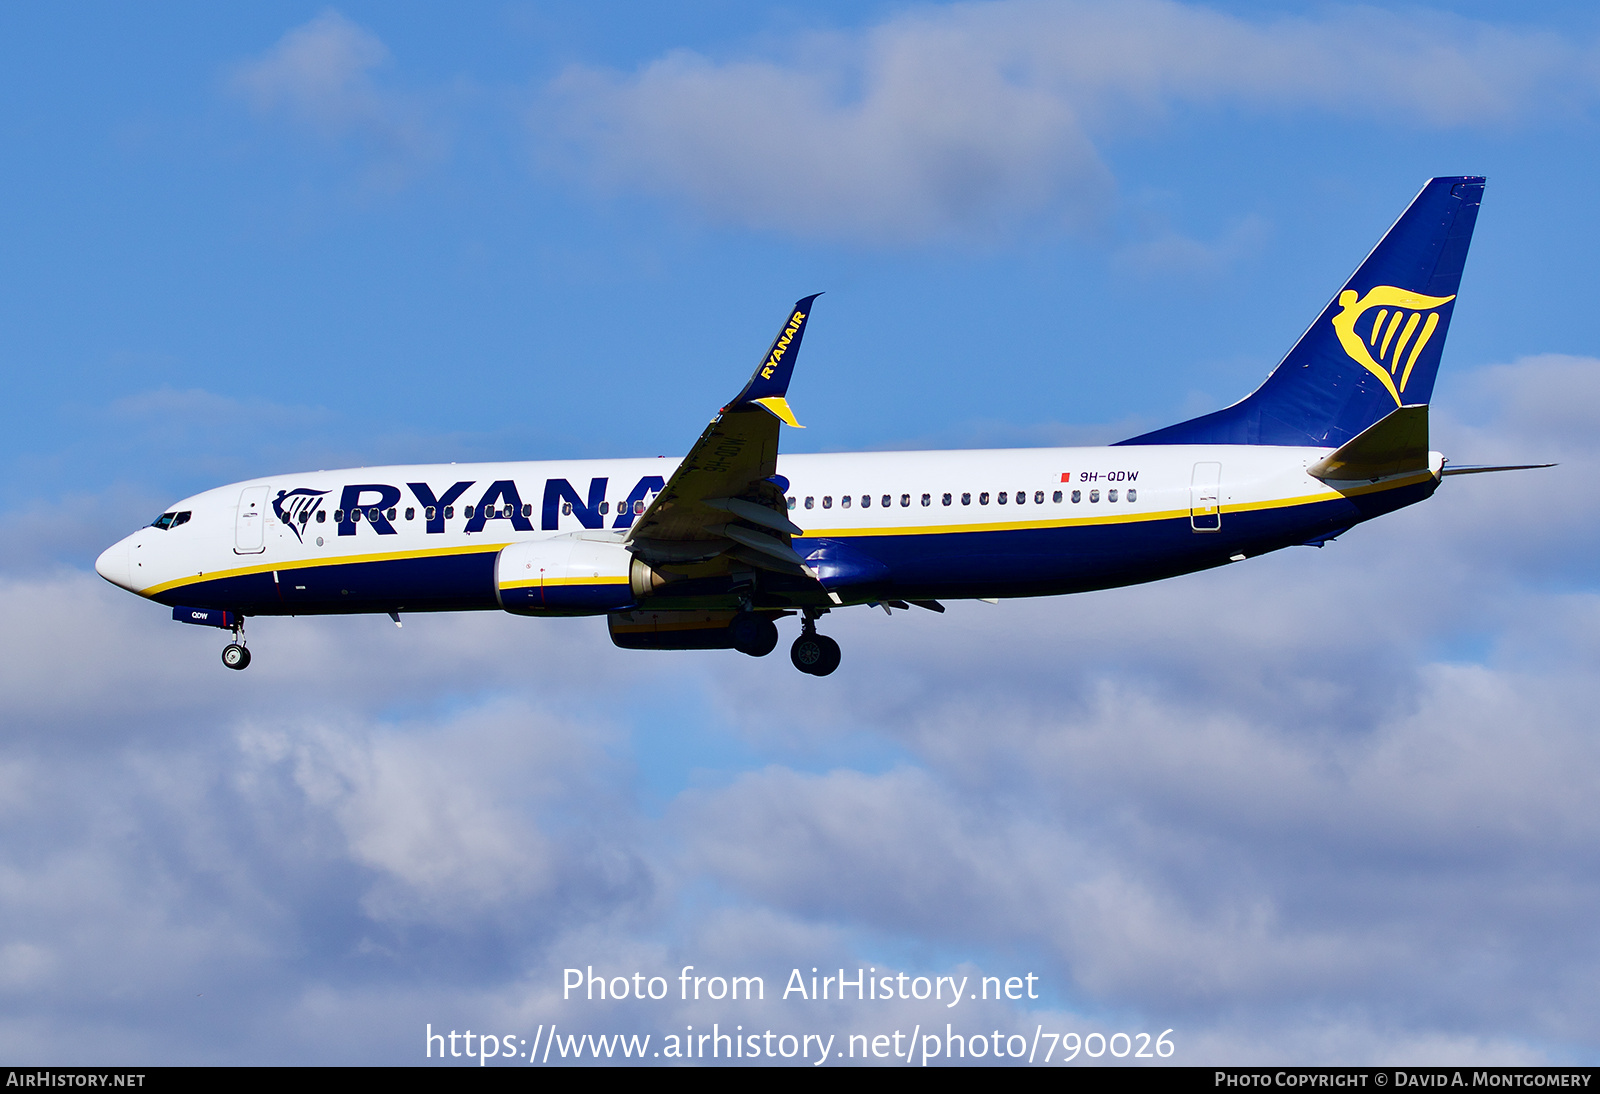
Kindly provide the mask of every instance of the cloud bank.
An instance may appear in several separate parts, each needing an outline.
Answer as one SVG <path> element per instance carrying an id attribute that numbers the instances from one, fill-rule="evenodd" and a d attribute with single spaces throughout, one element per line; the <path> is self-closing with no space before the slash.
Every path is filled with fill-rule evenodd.
<path id="1" fill-rule="evenodd" d="M 651 656 L 612 649 L 595 621 L 467 617 L 255 621 L 250 672 L 230 674 L 215 662 L 220 640 L 70 568 L 0 579 L 6 629 L 0 667 L 1 896 L 9 923 L 0 954 L 0 1047 L 13 1056 L 76 1062 L 416 1062 L 424 1028 L 667 1032 L 714 1021 L 850 1033 L 949 1020 L 975 1029 L 1175 1030 L 1178 1063 L 1556 1061 L 1593 1054 L 1600 956 L 1592 928 L 1600 828 L 1591 803 L 1600 760 L 1591 712 L 1600 701 L 1600 606 L 1592 571 L 1600 504 L 1584 486 L 1600 468 L 1600 360 L 1547 356 L 1471 376 L 1473 423 L 1439 420 L 1436 441 L 1458 460 L 1561 458 L 1554 471 L 1450 480 L 1431 502 L 1353 531 L 1321 551 L 1297 549 L 1174 582 L 1063 599 L 954 607 L 945 616 L 844 613 L 829 619 L 848 659 L 826 682 L 733 654 Z M 955 1016 L 919 1002 L 801 1009 L 774 999 L 792 968 L 816 965 L 972 976 L 1034 972 L 1045 990 L 1039 1001 L 975 1003 Z M 769 1000 L 753 1005 L 561 1001 L 563 968 L 674 975 L 682 967 L 765 976 Z"/>
<path id="2" fill-rule="evenodd" d="M 1183 109 L 1234 109 L 1270 118 L 1311 113 L 1403 129 L 1502 126 L 1573 117 L 1591 108 L 1600 85 L 1600 53 L 1551 34 L 1424 12 L 1393 13 L 1365 7 L 1330 8 L 1314 16 L 1247 18 L 1165 0 L 1110 3 L 1006 1 L 913 8 L 860 32 L 805 35 L 765 54 L 721 60 L 677 50 L 627 73 L 579 65 L 566 72 L 534 115 L 539 138 L 564 140 L 568 166 L 584 177 L 686 203 L 709 220 L 808 238 L 891 244 L 988 237 L 1031 223 L 1081 225 L 1102 217 L 1116 188 L 1104 152 L 1119 136 L 1144 131 Z"/>

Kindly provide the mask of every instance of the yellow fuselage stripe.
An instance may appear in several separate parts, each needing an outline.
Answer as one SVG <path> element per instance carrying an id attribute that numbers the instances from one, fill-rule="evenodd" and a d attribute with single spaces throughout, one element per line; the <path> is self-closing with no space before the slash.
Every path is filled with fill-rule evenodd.
<path id="1" fill-rule="evenodd" d="M 502 590 L 533 587 L 618 585 L 629 585 L 629 577 L 613 577 L 576 577 L 533 579 L 502 582 L 499 586 Z"/>
<path id="2" fill-rule="evenodd" d="M 1135 512 L 1043 520 L 903 527 L 889 526 L 859 528 L 807 529 L 803 538 L 846 538 L 876 536 L 909 536 L 1030 530 L 1134 523 L 1189 518 L 1190 508 L 1157 511 Z M 280 561 L 204 573 L 164 582 L 141 591 L 141 595 L 152 596 L 183 586 L 274 571 L 287 572 L 301 569 L 472 554 L 496 553 L 510 542 L 494 543 Z M 1307 495 L 1219 506 L 1222 514 L 1286 508 L 1326 502 L 1353 495 L 1371 493 L 1418 484 L 1433 478 L 1431 472 L 1420 472 L 1402 479 Z M 626 577 L 545 579 L 544 585 L 626 584 Z M 505 583 L 500 588 L 518 588 L 541 584 L 536 580 Z"/>

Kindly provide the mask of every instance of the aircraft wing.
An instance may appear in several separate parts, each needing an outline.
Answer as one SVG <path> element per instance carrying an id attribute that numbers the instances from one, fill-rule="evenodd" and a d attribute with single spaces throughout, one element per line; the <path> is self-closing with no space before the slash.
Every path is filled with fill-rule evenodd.
<path id="1" fill-rule="evenodd" d="M 785 495 L 788 483 L 775 478 L 780 424 L 799 427 L 785 396 L 815 295 L 797 301 L 746 387 L 714 417 L 652 504 L 632 525 L 626 540 L 635 552 L 649 561 L 666 563 L 703 560 L 727 553 L 758 567 L 796 573 L 809 573 L 789 544 L 790 537 L 804 533 L 789 520 Z"/>

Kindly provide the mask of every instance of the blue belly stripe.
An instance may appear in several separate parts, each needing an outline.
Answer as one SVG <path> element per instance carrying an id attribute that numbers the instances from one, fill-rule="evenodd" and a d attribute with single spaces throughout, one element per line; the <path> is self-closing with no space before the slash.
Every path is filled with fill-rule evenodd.
<path id="1" fill-rule="evenodd" d="M 1054 595 L 1140 583 L 1221 565 L 1239 553 L 1251 555 L 1317 540 L 1430 496 L 1438 484 L 1431 480 L 1413 486 L 1280 508 L 1224 512 L 1221 531 L 1196 533 L 1186 518 L 1001 531 L 795 539 L 792 544 L 801 557 L 814 558 L 826 585 L 852 601 L 891 595 L 920 599 Z M 326 564 L 281 570 L 278 582 L 270 572 L 195 581 L 154 596 L 166 605 L 224 609 L 250 615 L 295 615 L 499 609 L 494 576 L 496 553 L 487 552 Z M 630 595 L 622 588 L 576 588 L 556 594 L 553 614 L 603 614 L 626 606 Z"/>

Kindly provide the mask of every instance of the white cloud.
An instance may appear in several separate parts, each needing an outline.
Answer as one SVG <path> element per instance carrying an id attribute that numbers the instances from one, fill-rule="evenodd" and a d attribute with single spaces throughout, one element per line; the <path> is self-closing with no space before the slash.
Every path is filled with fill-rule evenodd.
<path id="1" fill-rule="evenodd" d="M 229 86 L 260 114 L 280 116 L 329 140 L 360 139 L 388 160 L 391 172 L 402 170 L 403 162 L 434 158 L 442 151 L 442 135 L 417 100 L 380 85 L 375 76 L 394 62 L 389 49 L 378 37 L 331 8 L 287 33 L 261 57 L 235 66 Z"/>
<path id="2" fill-rule="evenodd" d="M 1056 3 L 1006 0 L 994 3 L 912 8 L 860 33 L 805 36 L 789 55 L 717 60 L 678 50 L 626 74 L 576 66 L 555 83 L 534 124 L 541 133 L 559 133 L 583 175 L 681 200 L 710 218 L 794 235 L 882 243 L 985 237 L 1034 221 L 1078 223 L 1095 220 L 1109 205 L 1113 184 L 1100 150 L 1120 134 L 1151 126 L 1179 106 L 1232 107 L 1273 115 L 1311 111 L 1405 129 L 1508 124 L 1573 115 L 1591 106 L 1598 86 L 1595 48 L 1553 35 L 1423 12 L 1393 13 L 1366 7 L 1329 9 L 1315 17 L 1244 18 L 1167 0 Z"/>
<path id="3" fill-rule="evenodd" d="M 1243 218 L 1211 243 L 1196 239 L 1166 227 L 1146 229 L 1145 238 L 1122 247 L 1112 258 L 1113 268 L 1142 278 L 1176 275 L 1199 281 L 1215 278 L 1242 258 L 1260 249 L 1269 232 L 1263 219 L 1253 215 Z"/>

